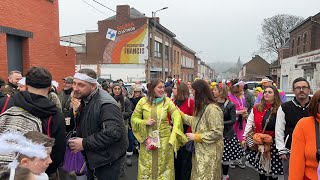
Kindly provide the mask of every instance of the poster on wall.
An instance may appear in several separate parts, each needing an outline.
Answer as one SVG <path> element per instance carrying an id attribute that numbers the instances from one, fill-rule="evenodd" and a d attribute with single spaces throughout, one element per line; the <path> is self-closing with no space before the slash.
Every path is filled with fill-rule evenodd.
<path id="1" fill-rule="evenodd" d="M 104 49 L 103 58 L 103 63 L 122 64 L 134 64 L 145 63 L 145 60 L 148 59 L 148 52 L 147 48 L 148 44 L 148 29 L 147 22 L 140 27 L 136 27 L 133 22 L 128 22 L 128 23 L 121 25 L 116 28 L 108 28 L 106 35 L 106 39 L 111 40 L 107 44 Z"/>

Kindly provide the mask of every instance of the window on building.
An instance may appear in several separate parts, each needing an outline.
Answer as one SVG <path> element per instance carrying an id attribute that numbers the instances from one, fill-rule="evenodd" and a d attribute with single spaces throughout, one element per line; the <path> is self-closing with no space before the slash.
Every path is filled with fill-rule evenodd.
<path id="1" fill-rule="evenodd" d="M 303 43 L 306 44 L 307 40 L 307 34 L 306 32 L 303 36 Z"/>
<path id="2" fill-rule="evenodd" d="M 297 41 L 297 46 L 300 46 L 300 39 L 301 39 L 299 35 Z"/>
<path id="3" fill-rule="evenodd" d="M 293 53 L 294 51 L 294 42 L 295 44 L 294 39 L 292 39 L 291 44 L 291 55 L 295 54 Z"/>
<path id="4" fill-rule="evenodd" d="M 157 41 L 155 41 L 155 57 L 160 58 L 162 57 L 162 43 L 161 43 Z"/>
<path id="5" fill-rule="evenodd" d="M 165 59 L 168 60 L 169 58 L 169 46 L 165 46 Z"/>
<path id="6" fill-rule="evenodd" d="M 177 62 L 180 62 L 180 52 L 177 52 Z"/>
<path id="7" fill-rule="evenodd" d="M 173 62 L 176 63 L 176 50 L 174 50 L 174 55 Z"/>
<path id="8" fill-rule="evenodd" d="M 307 34 L 306 32 L 303 36 L 303 53 L 306 52 L 307 36 Z"/>

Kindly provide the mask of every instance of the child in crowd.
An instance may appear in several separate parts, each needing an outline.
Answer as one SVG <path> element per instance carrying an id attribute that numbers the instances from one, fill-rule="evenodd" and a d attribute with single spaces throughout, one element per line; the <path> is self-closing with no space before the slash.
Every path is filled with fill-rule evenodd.
<path id="1" fill-rule="evenodd" d="M 39 144 L 43 144 L 45 147 L 47 153 L 47 157 L 45 158 L 41 158 L 35 157 L 31 158 L 27 156 L 22 154 L 18 157 L 19 165 L 21 167 L 29 169 L 30 171 L 36 175 L 36 179 L 48 179 L 48 175 L 45 172 L 48 167 L 52 162 L 50 155 L 52 151 L 52 148 L 54 144 L 54 139 L 50 138 L 46 135 L 40 132 L 36 131 L 31 131 L 24 134 L 24 136 L 28 139 L 29 139 L 34 143 Z"/>
<path id="2" fill-rule="evenodd" d="M 24 135 L 20 132 L 8 131 L 0 135 L 0 144 L 3 146 L 0 146 L 0 154 L 2 155 L 16 153 L 16 156 L 11 163 L 7 164 L 10 170 L 10 175 L 14 175 L 18 168 L 22 168 L 29 169 L 34 176 L 34 180 L 49 180 L 48 176 L 45 172 L 48 167 L 52 162 L 50 155 L 52 150 L 52 146 L 54 145 L 54 139 L 47 136 L 37 131 L 30 131 L 24 134 Z"/>

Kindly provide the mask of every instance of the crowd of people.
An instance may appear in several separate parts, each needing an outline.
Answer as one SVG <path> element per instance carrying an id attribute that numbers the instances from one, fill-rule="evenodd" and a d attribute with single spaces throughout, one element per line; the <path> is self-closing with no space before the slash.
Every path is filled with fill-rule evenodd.
<path id="1" fill-rule="evenodd" d="M 260 86 L 251 91 L 243 80 L 235 79 L 212 82 L 208 79 L 198 79 L 186 82 L 168 77 L 167 81 L 155 79 L 148 83 L 146 88 L 138 81 L 127 90 L 122 80 L 98 83 L 96 72 L 90 69 L 81 69 L 72 76 L 64 78 L 63 89 L 58 93 L 58 83 L 54 81 L 51 74 L 46 68 L 32 67 L 23 77 L 20 71 L 10 71 L 7 84 L 1 80 L 0 101 L 0 142 L 14 144 L 18 147 L 27 146 L 29 148 L 0 147 L 0 157 L 1 179 L 38 179 L 47 179 L 54 180 L 63 179 L 63 174 L 77 179 L 100 180 L 116 180 L 125 175 L 125 166 L 132 166 L 132 155 L 138 153 L 138 179 L 165 180 L 169 179 L 186 180 L 219 180 L 238 179 L 234 177 L 229 177 L 229 168 L 253 168 L 259 175 L 260 180 L 273 180 L 284 174 L 285 180 L 319 179 L 318 169 L 320 157 L 319 122 L 320 114 L 320 90 L 310 97 L 310 83 L 301 76 L 293 81 L 292 88 L 295 98 L 291 101 L 286 101 L 286 94 L 275 86 L 270 77 L 263 78 Z"/>

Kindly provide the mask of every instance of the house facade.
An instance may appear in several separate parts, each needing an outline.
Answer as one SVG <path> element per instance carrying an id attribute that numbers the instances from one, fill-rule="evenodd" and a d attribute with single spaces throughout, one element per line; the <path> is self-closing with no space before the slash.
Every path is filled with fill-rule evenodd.
<path id="1" fill-rule="evenodd" d="M 280 85 L 281 89 L 287 92 L 292 92 L 292 82 L 298 77 L 303 77 L 307 79 L 310 83 L 312 92 L 317 91 L 320 87 L 319 69 L 320 67 L 320 13 L 317 14 L 309 17 L 299 24 L 289 32 L 290 34 L 290 44 L 288 52 L 286 52 L 289 56 L 280 60 L 281 68 Z"/>

